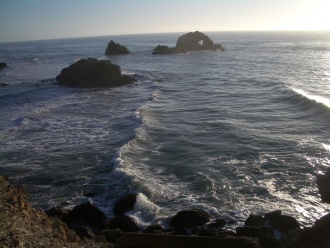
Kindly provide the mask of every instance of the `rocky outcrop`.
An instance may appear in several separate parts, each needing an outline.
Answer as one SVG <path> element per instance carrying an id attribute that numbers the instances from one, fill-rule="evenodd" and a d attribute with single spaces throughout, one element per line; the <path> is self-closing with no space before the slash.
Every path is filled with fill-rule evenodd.
<path id="1" fill-rule="evenodd" d="M 156 55 L 159 54 L 165 55 L 167 54 L 171 54 L 186 53 L 189 51 L 202 51 L 209 50 L 214 51 L 219 49 L 222 51 L 225 49 L 219 44 L 214 44 L 214 42 L 206 35 L 198 31 L 194 32 L 190 32 L 181 36 L 177 39 L 176 46 L 174 47 L 170 47 L 162 45 L 158 45 L 153 51 L 152 54 Z"/>
<path id="2" fill-rule="evenodd" d="M 55 79 L 62 85 L 73 87 L 114 87 L 132 83 L 137 80 L 127 75 L 122 75 L 121 71 L 119 66 L 114 64 L 107 60 L 98 60 L 94 58 L 90 58 L 86 59 L 82 59 L 76 62 L 68 67 L 63 69 L 60 74 Z"/>
<path id="3" fill-rule="evenodd" d="M 124 46 L 123 46 L 118 43 L 115 43 L 112 39 L 108 44 L 106 49 L 105 51 L 105 55 L 115 55 L 130 54 L 130 51 Z"/>
<path id="4" fill-rule="evenodd" d="M 323 201 L 330 204 L 330 168 L 328 168 L 327 173 L 326 171 L 325 175 L 318 175 L 317 178 L 317 186 L 319 190 L 319 192 L 321 196 L 322 201 Z"/>
<path id="5" fill-rule="evenodd" d="M 0 62 L 0 70 L 1 70 L 8 67 L 6 63 Z"/>

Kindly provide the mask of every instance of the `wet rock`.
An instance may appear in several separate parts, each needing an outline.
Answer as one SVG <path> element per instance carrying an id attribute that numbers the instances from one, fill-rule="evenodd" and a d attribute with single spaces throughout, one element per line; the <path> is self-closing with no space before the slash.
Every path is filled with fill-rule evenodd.
<path id="1" fill-rule="evenodd" d="M 95 206 L 89 202 L 87 202 L 79 205 L 73 208 L 67 215 L 65 220 L 68 225 L 70 229 L 75 230 L 79 229 L 81 227 L 88 227 L 96 234 L 97 234 L 101 231 L 103 222 L 107 219 L 106 215 L 100 210 Z"/>
<path id="2" fill-rule="evenodd" d="M 170 221 L 170 226 L 179 228 L 183 227 L 184 228 L 193 228 L 199 226 L 201 226 L 210 221 L 211 217 L 206 211 L 199 209 L 191 209 L 189 210 L 183 210 L 179 212 L 174 216 L 172 218 Z"/>
<path id="3" fill-rule="evenodd" d="M 276 218 L 278 216 L 282 215 L 282 211 L 280 210 L 276 210 L 268 213 L 264 216 L 265 221 L 267 221 L 272 218 Z"/>
<path id="4" fill-rule="evenodd" d="M 247 219 L 246 218 L 245 225 L 250 226 L 263 226 L 265 223 L 264 217 L 260 215 L 250 215 Z"/>
<path id="5" fill-rule="evenodd" d="M 113 213 L 116 215 L 121 215 L 131 210 L 133 210 L 134 206 L 136 202 L 136 199 L 138 194 L 129 194 L 119 200 L 115 205 L 113 209 Z"/>
<path id="6" fill-rule="evenodd" d="M 0 70 L 1 70 L 8 67 L 6 63 L 0 62 Z"/>
<path id="7" fill-rule="evenodd" d="M 212 228 L 218 229 L 219 228 L 223 228 L 226 224 L 227 223 L 226 220 L 222 219 L 218 219 L 214 222 L 210 223 L 206 225 L 207 227 Z"/>
<path id="8" fill-rule="evenodd" d="M 250 227 L 237 227 L 236 230 L 236 234 L 237 236 L 256 237 L 258 238 L 260 243 L 262 247 L 272 248 L 276 246 L 278 242 L 277 241 L 275 237 L 274 233 L 272 229 L 268 227 L 257 227 L 254 226 Z"/>
<path id="9" fill-rule="evenodd" d="M 115 244 L 119 238 L 120 238 L 124 235 L 126 234 L 120 229 L 116 228 L 117 229 L 107 229 L 102 231 L 101 233 L 105 235 L 106 237 L 107 242 L 109 242 Z"/>
<path id="10" fill-rule="evenodd" d="M 326 171 L 325 175 L 318 175 L 316 180 L 317 186 L 319 190 L 319 192 L 321 196 L 322 201 L 323 201 L 330 204 L 330 168 L 328 168 L 327 173 Z"/>
<path id="11" fill-rule="evenodd" d="M 283 233 L 291 229 L 300 228 L 300 226 L 297 220 L 293 217 L 285 215 L 275 215 L 268 217 L 269 225 Z"/>
<path id="12" fill-rule="evenodd" d="M 121 71 L 119 66 L 114 64 L 107 60 L 99 60 L 92 58 L 82 59 L 78 61 L 66 68 L 62 69 L 61 73 L 55 79 L 62 85 L 73 87 L 115 87 L 124 85 L 132 83 L 137 80 L 127 75 L 122 75 Z"/>
<path id="13" fill-rule="evenodd" d="M 112 39 L 108 44 L 106 49 L 105 51 L 105 55 L 115 55 L 130 54 L 130 51 L 124 46 L 123 46 L 118 43 L 115 43 Z"/>
<path id="14" fill-rule="evenodd" d="M 111 220 L 107 225 L 108 228 L 111 229 L 116 229 L 116 228 L 120 229 L 125 232 L 135 232 L 139 230 L 139 228 L 133 219 L 127 216 L 123 215 L 121 215 Z"/>

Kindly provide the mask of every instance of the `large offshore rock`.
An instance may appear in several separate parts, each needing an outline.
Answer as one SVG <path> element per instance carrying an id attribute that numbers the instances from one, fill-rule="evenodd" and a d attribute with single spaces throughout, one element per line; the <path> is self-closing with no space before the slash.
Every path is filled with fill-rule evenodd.
<path id="1" fill-rule="evenodd" d="M 78 61 L 66 68 L 62 69 L 61 73 L 55 79 L 62 85 L 74 87 L 81 87 L 85 88 L 98 87 L 114 87 L 132 83 L 137 80 L 127 75 L 122 75 L 121 71 L 119 66 L 114 64 L 107 60 L 98 60 L 94 58 L 89 58 L 87 59 L 82 59 Z"/>
<path id="2" fill-rule="evenodd" d="M 223 47 L 222 46 L 218 44 L 214 44 L 212 40 L 206 35 L 198 31 L 194 31 L 196 32 L 190 32 L 179 37 L 176 44 L 176 48 L 179 49 L 183 49 L 189 51 L 214 50 L 220 49 Z"/>

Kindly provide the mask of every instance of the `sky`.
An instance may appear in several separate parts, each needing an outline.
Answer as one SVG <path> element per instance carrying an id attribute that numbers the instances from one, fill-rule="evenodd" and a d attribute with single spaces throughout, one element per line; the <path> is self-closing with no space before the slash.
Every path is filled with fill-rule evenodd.
<path id="1" fill-rule="evenodd" d="M 271 30 L 330 30 L 330 0 L 192 0 L 165 0 L 161 1 L 155 0 L 0 0 L 0 42 L 49 39 L 77 37 L 99 36 L 125 34 L 180 32 L 199 31 L 203 32 L 212 31 L 248 31 Z"/>

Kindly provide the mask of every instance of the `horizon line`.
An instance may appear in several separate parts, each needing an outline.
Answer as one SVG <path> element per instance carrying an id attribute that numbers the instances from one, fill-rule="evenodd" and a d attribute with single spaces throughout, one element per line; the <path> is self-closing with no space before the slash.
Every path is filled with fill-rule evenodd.
<path id="1" fill-rule="evenodd" d="M 4 41 L 0 41 L 1 44 L 5 43 L 9 43 L 30 42 L 44 41 L 59 40 L 72 39 L 93 38 L 101 37 L 114 36 L 119 36 L 140 35 L 161 34 L 181 33 L 185 33 L 198 31 L 200 30 L 196 30 L 192 31 L 186 31 L 164 32 L 158 32 L 136 33 L 114 34 L 101 35 L 81 36 L 66 37 L 52 38 L 30 39 L 32 40 L 20 40 Z M 252 30 L 222 30 L 218 31 L 214 30 L 208 31 L 199 31 L 202 32 L 208 33 L 217 32 L 267 32 L 330 32 L 330 29 L 321 29 L 311 30 L 305 29 L 307 30 L 297 29 L 298 30 L 291 29 L 293 30 L 287 29 L 281 29 L 259 30 L 254 30 L 250 29 Z"/>

